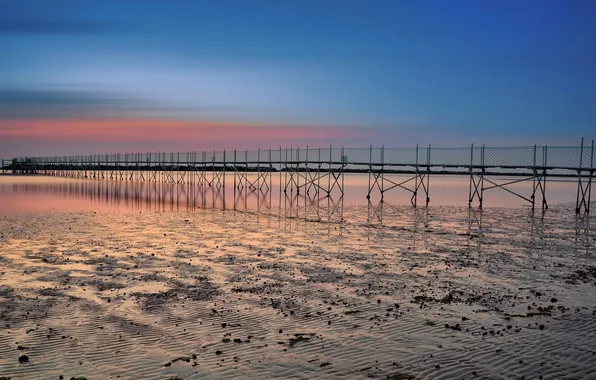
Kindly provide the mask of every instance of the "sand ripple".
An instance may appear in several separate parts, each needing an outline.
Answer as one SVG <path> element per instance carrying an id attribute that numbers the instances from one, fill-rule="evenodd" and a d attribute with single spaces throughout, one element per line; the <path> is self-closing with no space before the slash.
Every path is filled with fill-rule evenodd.
<path id="1" fill-rule="evenodd" d="M 174 375 L 184 379 L 223 378 L 261 379 L 270 378 L 510 379 L 515 378 L 574 379 L 593 378 L 596 355 L 596 274 L 594 267 L 595 228 L 588 219 L 576 219 L 570 210 L 552 208 L 543 216 L 524 209 L 487 209 L 480 215 L 461 208 L 437 207 L 425 212 L 404 207 L 385 209 L 383 224 L 363 221 L 366 209 L 355 206 L 345 210 L 341 224 L 266 215 L 213 211 L 190 213 L 131 213 L 121 212 L 8 215 L 0 217 L 0 375 L 21 379 L 46 379 L 83 376 L 92 379 L 166 379 Z M 28 361 L 18 362 L 21 355 L 27 355 Z"/>

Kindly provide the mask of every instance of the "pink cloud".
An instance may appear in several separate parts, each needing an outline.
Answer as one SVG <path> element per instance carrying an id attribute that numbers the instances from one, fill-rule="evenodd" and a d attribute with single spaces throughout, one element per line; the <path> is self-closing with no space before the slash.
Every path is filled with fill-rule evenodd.
<path id="1" fill-rule="evenodd" d="M 91 152 L 99 152 L 163 150 L 191 150 L 273 148 L 281 146 L 303 146 L 320 147 L 332 144 L 337 145 L 366 141 L 368 134 L 366 129 L 331 126 L 310 126 L 272 125 L 236 122 L 223 122 L 219 121 L 116 118 L 99 118 L 95 119 L 32 119 L 0 120 L 0 140 L 4 140 L 7 146 L 4 151 L 13 155 L 55 154 L 85 154 Z M 14 149 L 18 144 L 19 150 Z"/>
<path id="2" fill-rule="evenodd" d="M 260 125 L 256 124 L 210 121 L 146 119 L 68 119 L 60 120 L 53 119 L 49 120 L 0 120 L 0 137 L 22 137 L 50 139 L 87 139 L 91 138 L 103 141 L 129 141 L 150 140 L 177 141 L 183 139 L 219 140 L 223 137 L 238 140 L 257 137 L 265 139 L 275 139 L 302 138 L 306 136 L 313 138 L 321 137 L 325 138 L 346 133 L 345 129 L 338 127 L 288 126 Z"/>

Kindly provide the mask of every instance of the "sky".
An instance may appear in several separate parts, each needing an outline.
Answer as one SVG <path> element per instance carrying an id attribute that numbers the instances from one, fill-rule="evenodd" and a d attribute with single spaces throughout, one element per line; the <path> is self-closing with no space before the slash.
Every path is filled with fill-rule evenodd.
<path id="1" fill-rule="evenodd" d="M 586 0 L 283 0 L 154 1 L 149 0 L 0 0 L 0 157 L 147 151 L 177 151 L 290 146 L 380 146 L 395 147 L 421 145 L 468 146 L 472 143 L 499 145 L 577 145 L 582 137 L 595 138 L 596 122 L 596 1 Z"/>

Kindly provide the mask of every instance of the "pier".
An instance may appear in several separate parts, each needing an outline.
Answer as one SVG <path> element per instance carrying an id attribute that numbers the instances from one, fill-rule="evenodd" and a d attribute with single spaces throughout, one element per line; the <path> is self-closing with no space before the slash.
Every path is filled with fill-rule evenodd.
<path id="1" fill-rule="evenodd" d="M 344 194 L 344 175 L 350 173 L 368 174 L 368 188 L 363 197 L 382 201 L 388 191 L 404 191 L 409 193 L 412 206 L 429 205 L 431 198 L 431 178 L 437 176 L 469 176 L 468 205 L 482 207 L 487 192 L 498 189 L 511 193 L 526 202 L 533 208 L 548 209 L 547 178 L 565 178 L 577 181 L 575 213 L 589 213 L 593 179 L 596 169 L 594 159 L 594 140 L 587 146 L 582 138 L 580 146 L 543 146 L 493 147 L 472 145 L 468 147 L 443 147 L 419 146 L 408 148 L 367 147 L 361 148 L 328 147 L 324 148 L 290 148 L 163 153 L 157 152 L 83 155 L 44 157 L 20 157 L 1 161 L 1 171 L 15 174 L 56 176 L 95 180 L 134 181 L 157 183 L 175 183 L 226 190 L 226 178 L 231 179 L 234 193 L 252 191 L 267 194 L 272 188 L 273 172 L 280 192 L 318 198 Z M 511 185 L 528 182 L 527 191 L 512 190 Z"/>

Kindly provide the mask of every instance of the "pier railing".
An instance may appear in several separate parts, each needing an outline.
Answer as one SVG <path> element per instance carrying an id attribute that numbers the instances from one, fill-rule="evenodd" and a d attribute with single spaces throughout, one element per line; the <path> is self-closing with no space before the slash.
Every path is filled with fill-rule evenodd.
<path id="1" fill-rule="evenodd" d="M 92 165 L 108 163 L 132 166 L 136 164 L 157 163 L 172 165 L 179 165 L 200 163 L 231 164 L 260 164 L 311 163 L 360 165 L 425 166 L 462 167 L 477 166 L 511 168 L 523 168 L 535 166 L 571 170 L 595 168 L 594 154 L 591 146 L 534 146 L 512 147 L 490 147 L 480 146 L 448 148 L 426 146 L 428 147 L 398 148 L 372 147 L 364 148 L 284 148 L 257 150 L 228 150 L 193 152 L 145 152 L 42 157 L 21 157 L 3 161 L 3 167 L 9 167 L 13 164 L 74 164 L 79 165 L 88 164 Z"/>

